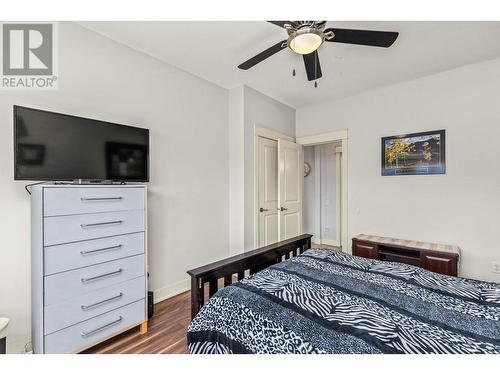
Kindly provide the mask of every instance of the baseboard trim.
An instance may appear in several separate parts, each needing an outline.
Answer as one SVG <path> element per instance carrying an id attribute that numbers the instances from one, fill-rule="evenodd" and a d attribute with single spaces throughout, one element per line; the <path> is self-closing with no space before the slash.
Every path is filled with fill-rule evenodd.
<path id="1" fill-rule="evenodd" d="M 313 236 L 311 239 L 311 241 L 312 243 L 321 245 L 322 244 L 335 247 L 341 247 L 341 243 L 339 241 L 326 239 L 322 239 L 318 237 Z"/>
<path id="2" fill-rule="evenodd" d="M 320 241 L 322 241 L 321 243 L 329 246 L 340 247 L 341 247 L 341 245 L 339 241 L 333 240 L 323 239 Z"/>
<path id="3" fill-rule="evenodd" d="M 188 278 L 182 281 L 163 287 L 159 288 L 153 291 L 154 293 L 154 302 L 155 304 L 162 301 L 182 293 L 190 290 L 190 279 Z"/>

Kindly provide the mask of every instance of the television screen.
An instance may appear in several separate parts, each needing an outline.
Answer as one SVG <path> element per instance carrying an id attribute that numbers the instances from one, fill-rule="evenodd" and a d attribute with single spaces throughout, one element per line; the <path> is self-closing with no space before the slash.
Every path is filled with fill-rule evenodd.
<path id="1" fill-rule="evenodd" d="M 14 118 L 15 180 L 47 181 L 86 180 L 103 180 L 149 182 L 149 130 L 141 128 L 116 124 L 102 121 L 17 106 L 14 106 Z"/>

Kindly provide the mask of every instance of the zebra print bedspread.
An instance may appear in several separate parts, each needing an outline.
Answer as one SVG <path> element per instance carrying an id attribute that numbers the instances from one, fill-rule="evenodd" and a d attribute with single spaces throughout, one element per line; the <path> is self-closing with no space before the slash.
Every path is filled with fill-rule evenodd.
<path id="1" fill-rule="evenodd" d="M 188 329 L 188 345 L 192 353 L 461 353 L 500 353 L 500 284 L 490 283 L 442 275 L 408 265 L 366 259 L 331 250 L 311 249 L 300 256 L 277 264 L 217 292 L 208 302 L 191 323 Z"/>

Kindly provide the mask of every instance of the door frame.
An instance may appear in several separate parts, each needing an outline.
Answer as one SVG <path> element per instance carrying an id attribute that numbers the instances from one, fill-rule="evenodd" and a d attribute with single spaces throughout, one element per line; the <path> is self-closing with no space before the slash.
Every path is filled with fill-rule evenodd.
<path id="1" fill-rule="evenodd" d="M 341 206 L 340 214 L 341 218 L 340 223 L 341 245 L 342 251 L 350 253 L 351 251 L 349 246 L 348 231 L 348 129 L 319 134 L 296 138 L 295 142 L 304 146 L 311 146 L 340 141 L 342 149 L 341 162 L 341 185 L 340 208 Z"/>
<path id="2" fill-rule="evenodd" d="M 342 247 L 341 241 L 338 240 L 342 238 L 341 231 L 341 193 L 342 189 L 341 184 L 342 179 L 341 176 L 341 164 L 342 146 L 338 144 L 335 148 L 335 181 L 336 187 L 335 192 L 336 192 L 335 196 L 336 240 L 327 240 L 322 237 L 322 205 L 321 200 L 316 200 L 315 210 L 318 214 L 317 218 L 320 224 L 319 229 L 319 237 L 312 236 L 312 242 L 335 247 Z M 317 197 L 321 197 L 321 172 L 315 174 L 315 193 Z M 315 167 L 316 171 L 322 171 L 321 166 L 321 161 L 323 160 L 320 155 L 320 151 L 317 147 L 315 150 Z"/>
<path id="3" fill-rule="evenodd" d="M 254 166 L 253 170 L 254 174 L 254 206 L 254 248 L 257 248 L 259 243 L 259 195 L 259 174 L 258 172 L 259 160 L 258 143 L 259 137 L 270 139 L 276 141 L 280 138 L 288 141 L 295 142 L 295 138 L 289 136 L 279 132 L 266 127 L 259 124 L 254 124 Z"/>

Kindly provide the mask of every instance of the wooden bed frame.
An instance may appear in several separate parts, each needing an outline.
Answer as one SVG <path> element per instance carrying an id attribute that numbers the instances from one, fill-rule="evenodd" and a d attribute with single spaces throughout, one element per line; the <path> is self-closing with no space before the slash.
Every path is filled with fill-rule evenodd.
<path id="1" fill-rule="evenodd" d="M 296 256 L 300 254 L 311 247 L 311 234 L 304 234 L 299 236 L 250 251 L 200 267 L 187 271 L 191 278 L 191 318 L 193 319 L 208 299 L 215 294 L 221 285 L 223 287 L 230 285 L 233 281 L 238 281 L 249 275 L 256 273 L 272 265 Z M 205 292 L 205 287 L 208 283 L 208 298 Z"/>

